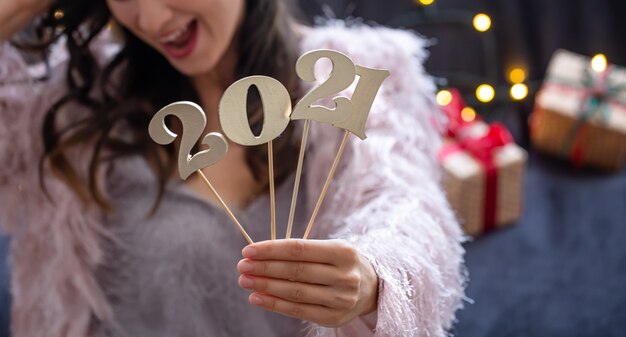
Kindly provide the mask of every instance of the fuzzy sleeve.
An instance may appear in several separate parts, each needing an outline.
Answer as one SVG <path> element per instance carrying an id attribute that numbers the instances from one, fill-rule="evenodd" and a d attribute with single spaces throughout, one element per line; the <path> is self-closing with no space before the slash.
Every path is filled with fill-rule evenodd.
<path id="1" fill-rule="evenodd" d="M 0 44 L 0 162 L 0 230 L 11 234 L 12 301 L 11 330 L 14 337 L 40 336 L 44 330 L 47 336 L 85 337 L 93 327 L 94 317 L 107 321 L 113 315 L 95 276 L 95 270 L 103 259 L 100 241 L 104 233 L 97 213 L 91 208 L 87 208 L 69 188 L 54 176 L 48 166 L 44 165 L 40 176 L 39 165 L 44 149 L 42 138 L 42 125 L 46 111 L 65 94 L 65 57 L 61 49 L 54 51 L 51 59 L 56 63 L 51 78 L 45 82 L 33 80 L 26 65 L 17 51 L 8 44 Z M 81 158 L 89 156 L 85 151 L 71 154 L 77 161 L 86 162 Z M 79 114 L 78 107 L 71 106 L 66 112 L 76 118 Z M 39 182 L 44 180 L 48 193 L 47 197 L 42 190 Z"/>
<path id="2" fill-rule="evenodd" d="M 14 216 L 17 211 L 21 209 L 19 193 L 25 178 L 27 173 L 37 172 L 31 168 L 37 164 L 37 157 L 40 153 L 40 146 L 36 142 L 39 124 L 34 122 L 36 118 L 37 94 L 38 89 L 30 76 L 26 65 L 17 51 L 8 43 L 0 43 L 0 158 L 2 162 L 0 169 L 0 199 L 3 203 L 0 207 L 0 229 L 9 230 L 9 223 L 14 224 L 7 219 Z"/>
<path id="3" fill-rule="evenodd" d="M 58 43 L 51 47 L 48 58 L 51 73 L 47 81 L 36 81 L 31 74 L 35 69 L 28 66 L 19 53 L 10 43 L 0 41 L 0 161 L 0 212 L 0 231 L 15 232 L 16 212 L 23 212 L 24 196 L 34 192 L 39 188 L 38 173 L 38 164 L 43 153 L 42 128 L 45 112 L 65 94 L 65 79 L 67 56 L 64 43 Z M 107 36 L 96 40 L 95 55 L 100 62 L 110 58 L 119 48 L 115 45 L 108 43 Z"/>
<path id="4" fill-rule="evenodd" d="M 422 64 L 425 58 L 425 41 L 411 33 L 384 28 L 359 25 L 348 27 L 342 22 L 334 22 L 309 34 L 304 41 L 304 50 L 326 48 L 340 51 L 351 57 L 355 63 L 363 66 L 390 70 L 391 76 L 385 80 L 371 110 L 366 129 L 367 139 L 361 140 L 352 134 L 314 228 L 313 236 L 347 239 L 373 264 L 379 278 L 378 308 L 376 313 L 355 320 L 342 328 L 334 329 L 312 326 L 308 336 L 446 336 L 464 297 L 465 278 L 462 242 L 464 237 L 441 188 L 439 167 L 435 155 L 441 139 L 436 129 L 440 119 L 433 101 L 435 88 L 433 82 L 424 72 Z M 315 203 L 333 160 L 343 132 L 330 126 L 315 124 L 311 129 L 311 146 L 307 153 L 307 182 L 309 203 Z"/>

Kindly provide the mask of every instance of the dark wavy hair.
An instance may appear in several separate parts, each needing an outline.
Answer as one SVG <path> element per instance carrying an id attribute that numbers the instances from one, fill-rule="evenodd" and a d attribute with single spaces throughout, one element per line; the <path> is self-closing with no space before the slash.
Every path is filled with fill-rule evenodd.
<path id="1" fill-rule="evenodd" d="M 123 39 L 122 49 L 105 65 L 101 67 L 89 47 L 96 37 L 111 22 L 111 14 L 104 0 L 58 0 L 40 22 L 37 31 L 47 33 L 42 36 L 50 36 L 44 45 L 50 45 L 64 35 L 69 55 L 69 62 L 66 76 L 67 94 L 54 104 L 45 115 L 42 132 L 45 150 L 40 167 L 48 166 L 86 203 L 94 202 L 103 209 L 110 210 L 111 206 L 96 179 L 97 173 L 103 163 L 125 156 L 138 154 L 144 156 L 154 169 L 159 185 L 158 201 L 163 194 L 165 185 L 174 170 L 176 152 L 172 144 L 164 149 L 152 141 L 146 130 L 151 118 L 161 107 L 178 100 L 198 101 L 198 96 L 188 79 L 173 68 L 163 56 L 125 29 L 120 29 Z M 302 97 L 301 88 L 294 69 L 299 50 L 296 37 L 292 29 L 292 18 L 282 0 L 246 0 L 245 17 L 238 33 L 238 59 L 234 80 L 251 75 L 266 75 L 277 79 L 285 85 L 294 101 Z M 280 183 L 296 168 L 298 137 L 291 123 L 285 133 L 274 141 L 275 162 L 279 163 L 275 169 L 276 182 Z M 246 148 L 246 161 L 255 178 L 264 188 L 268 189 L 267 168 L 267 146 Z M 70 103 L 87 107 L 88 114 L 68 125 L 59 128 L 59 112 Z M 248 112 L 253 131 L 259 132 L 263 121 L 260 98 L 254 89 L 248 99 Z M 68 156 L 69 151 L 87 145 L 91 151 L 88 169 L 82 169 Z M 129 131 L 122 137 L 116 136 L 119 127 Z"/>

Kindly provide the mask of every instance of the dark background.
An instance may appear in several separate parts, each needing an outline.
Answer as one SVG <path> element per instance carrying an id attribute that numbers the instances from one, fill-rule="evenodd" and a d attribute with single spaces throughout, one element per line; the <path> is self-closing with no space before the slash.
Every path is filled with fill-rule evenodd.
<path id="1" fill-rule="evenodd" d="M 626 50 L 624 46 L 626 27 L 626 2 L 617 0 L 489 0 L 436 0 L 432 6 L 421 6 L 411 0 L 299 0 L 300 7 L 309 21 L 315 16 L 328 17 L 327 12 L 338 18 L 357 17 L 380 24 L 415 29 L 426 37 L 435 38 L 438 42 L 431 50 L 433 57 L 426 63 L 430 71 L 461 71 L 482 72 L 482 53 L 478 34 L 460 23 L 452 23 L 454 19 L 469 13 L 470 22 L 473 14 L 481 12 L 491 15 L 493 22 L 492 29 L 497 41 L 497 59 L 501 69 L 510 64 L 519 63 L 527 65 L 531 79 L 542 79 L 549 58 L 555 49 L 562 48 L 589 55 L 602 52 L 611 60 L 618 64 L 626 64 Z M 426 23 L 416 18 L 421 15 L 439 16 L 440 24 Z"/>
<path id="2" fill-rule="evenodd" d="M 460 336 L 626 336 L 626 170 L 615 174 L 573 169 L 566 163 L 537 154 L 528 146 L 526 119 L 532 108 L 532 96 L 522 102 L 512 102 L 506 99 L 506 75 L 509 67 L 520 66 L 527 70 L 531 90 L 539 84 L 554 49 L 563 48 L 590 56 L 602 52 L 613 63 L 626 66 L 626 0 L 439 0 L 429 7 L 421 7 L 411 0 L 298 0 L 307 19 L 311 21 L 315 15 L 340 18 L 361 17 L 368 21 L 416 30 L 435 42 L 426 66 L 431 74 L 448 79 L 461 88 L 471 103 L 474 84 L 485 81 L 495 85 L 501 99 L 486 105 L 476 104 L 476 109 L 488 119 L 504 121 L 512 130 L 518 142 L 530 150 L 529 165 L 525 181 L 525 211 L 520 221 L 510 228 L 487 235 L 466 244 L 466 258 L 471 280 L 466 293 L 471 300 L 460 313 L 453 334 Z M 8 270 L 5 266 L 8 240 L 0 238 L 0 337 L 8 336 Z M 494 23 L 486 35 L 475 32 L 470 26 L 471 18 L 477 12 L 489 13 Z"/>
<path id="3" fill-rule="evenodd" d="M 446 77 L 463 91 L 467 100 L 487 119 L 503 121 L 509 126 L 518 142 L 529 150 L 529 163 L 525 180 L 524 213 L 519 222 L 510 228 L 486 235 L 466 244 L 466 261 L 470 276 L 467 295 L 471 300 L 459 314 L 453 333 L 457 336 L 626 336 L 626 170 L 611 174 L 589 170 L 574 170 L 566 163 L 535 153 L 529 145 L 526 120 L 532 109 L 533 96 L 520 103 L 508 100 L 508 84 L 506 77 L 510 68 L 520 66 L 526 70 L 531 91 L 539 87 L 552 53 L 557 49 L 562 48 L 590 56 L 599 53 L 605 54 L 611 63 L 626 66 L 626 1 L 538 0 L 436 0 L 432 6 L 423 7 L 410 0 L 335 0 L 299 0 L 309 18 L 330 13 L 338 18 L 359 17 L 382 24 L 412 29 L 435 41 L 426 68 L 432 75 Z M 484 81 L 496 86 L 497 101 L 485 105 L 477 103 L 473 97 L 475 85 Z M 471 29 L 471 18 L 480 11 L 492 17 L 492 29 L 485 35 Z"/>
<path id="4" fill-rule="evenodd" d="M 426 63 L 426 68 L 432 75 L 450 80 L 452 85 L 462 90 L 468 103 L 489 120 L 508 120 L 513 133 L 521 144 L 527 147 L 528 141 L 525 121 L 532 107 L 532 96 L 523 102 L 511 104 L 508 95 L 509 86 L 506 78 L 510 69 L 517 66 L 525 69 L 531 93 L 538 89 L 551 56 L 556 49 L 562 48 L 590 56 L 600 53 L 606 54 L 609 62 L 626 66 L 626 1 L 610 0 L 437 0 L 431 6 L 420 6 L 413 0 L 291 0 L 297 2 L 308 22 L 313 22 L 315 17 L 362 18 L 366 21 L 395 27 L 412 29 L 433 41 L 434 45 L 430 48 L 431 56 Z M 497 88 L 496 101 L 486 105 L 477 102 L 474 96 L 474 90 L 479 83 L 488 83 Z M 472 28 L 471 21 L 475 13 L 486 13 L 492 17 L 492 28 L 486 33 L 479 33 Z"/>

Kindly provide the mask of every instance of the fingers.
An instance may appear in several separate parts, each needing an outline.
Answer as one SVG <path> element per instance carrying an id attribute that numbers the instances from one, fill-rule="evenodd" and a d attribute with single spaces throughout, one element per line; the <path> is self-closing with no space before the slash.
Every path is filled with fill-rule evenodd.
<path id="1" fill-rule="evenodd" d="M 331 308 L 335 308 L 340 305 L 343 306 L 341 302 L 342 296 L 332 288 L 327 286 L 310 284 L 297 282 L 259 277 L 244 276 L 240 276 L 239 285 L 243 288 L 274 296 L 291 302 L 307 304 L 312 304 L 324 306 Z"/>
<path id="2" fill-rule="evenodd" d="M 239 261 L 237 268 L 240 273 L 255 276 L 309 283 L 323 285 L 332 285 L 338 283 L 341 277 L 340 271 L 335 267 L 327 264 L 287 261 L 265 261 L 267 260 L 258 261 L 247 259 Z"/>
<path id="3" fill-rule="evenodd" d="M 255 260 L 272 260 L 295 261 L 302 261 L 331 264 L 339 266 L 354 263 L 358 258 L 358 254 L 353 247 L 341 240 L 307 240 L 291 239 L 289 240 L 279 240 L 265 241 L 252 244 L 243 249 L 242 253 L 244 257 Z"/>
<path id="4" fill-rule="evenodd" d="M 277 240 L 260 242 L 249 245 L 242 252 L 245 258 L 238 265 L 238 269 L 241 274 L 239 281 L 240 287 L 254 291 L 249 298 L 251 303 L 265 309 L 300 319 L 331 327 L 340 326 L 357 316 L 375 310 L 377 302 L 378 286 L 377 276 L 370 263 L 358 254 L 355 248 L 345 241 L 339 240 L 328 240 L 322 241 L 294 239 L 290 240 Z"/>
<path id="5" fill-rule="evenodd" d="M 346 323 L 341 315 L 336 311 L 323 306 L 309 304 L 295 303 L 263 293 L 252 293 L 249 297 L 250 303 L 265 309 L 271 311 L 302 320 L 314 322 L 327 327 L 337 327 Z"/>

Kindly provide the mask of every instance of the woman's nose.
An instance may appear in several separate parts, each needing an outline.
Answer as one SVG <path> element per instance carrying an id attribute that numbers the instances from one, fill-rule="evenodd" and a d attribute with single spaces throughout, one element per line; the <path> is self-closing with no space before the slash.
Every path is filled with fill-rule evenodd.
<path id="1" fill-rule="evenodd" d="M 156 35 L 163 33 L 166 23 L 170 21 L 173 15 L 173 12 L 165 0 L 137 0 L 139 5 L 137 9 L 138 10 L 137 17 L 137 25 L 142 31 L 150 35 Z"/>

